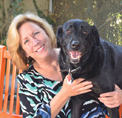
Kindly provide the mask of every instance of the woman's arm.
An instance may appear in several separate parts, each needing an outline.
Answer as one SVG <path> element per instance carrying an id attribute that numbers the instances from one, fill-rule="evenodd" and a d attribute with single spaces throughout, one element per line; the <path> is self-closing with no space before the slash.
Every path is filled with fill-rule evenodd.
<path id="1" fill-rule="evenodd" d="M 103 103 L 108 107 L 112 108 L 120 106 L 122 103 L 122 91 L 116 84 L 115 87 L 115 91 L 111 92 L 109 92 L 101 94 L 99 100 Z"/>
<path id="2" fill-rule="evenodd" d="M 42 100 L 44 96 L 42 96 L 39 94 L 43 92 L 38 93 L 37 88 L 37 87 L 33 85 L 33 81 L 29 74 L 22 74 L 22 75 L 18 75 L 18 81 L 20 85 L 19 95 L 20 97 L 20 104 L 22 109 L 23 115 L 23 117 L 35 118 L 41 116 L 43 118 L 47 117 L 50 118 L 55 118 L 61 110 L 66 103 L 68 99 L 72 96 L 78 95 L 81 94 L 88 92 L 92 91 L 91 90 L 92 85 L 91 82 L 85 81 L 86 82 L 81 82 L 85 79 L 77 79 L 75 80 L 70 84 L 67 83 L 67 77 L 69 77 L 70 76 L 66 76 L 66 78 L 64 80 L 63 85 L 60 91 L 56 94 L 52 100 L 47 102 L 47 103 L 42 102 Z M 38 84 L 38 86 L 43 86 L 43 83 L 42 85 Z"/>
<path id="3" fill-rule="evenodd" d="M 65 79 L 64 80 L 63 86 L 62 88 L 56 96 L 52 99 L 50 103 L 51 107 L 51 118 L 55 118 L 58 113 L 59 113 L 62 108 L 66 103 L 68 99 L 72 96 L 78 95 L 81 94 L 88 92 L 89 92 L 92 90 L 90 89 L 92 86 L 91 82 L 85 81 L 87 82 L 81 82 L 85 79 L 77 79 L 75 80 L 70 84 L 67 83 L 67 78 L 71 78 L 71 76 L 67 75 Z"/>

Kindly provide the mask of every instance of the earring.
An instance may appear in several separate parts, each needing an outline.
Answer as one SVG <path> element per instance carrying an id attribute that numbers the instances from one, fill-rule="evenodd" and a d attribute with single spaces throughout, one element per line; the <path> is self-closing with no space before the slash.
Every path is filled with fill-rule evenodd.
<path id="1" fill-rule="evenodd" d="M 29 64 L 29 58 L 27 58 L 27 64 Z"/>
<path id="2" fill-rule="evenodd" d="M 31 65 L 29 64 L 33 63 L 34 59 L 33 58 L 29 56 L 27 59 L 27 65 Z"/>

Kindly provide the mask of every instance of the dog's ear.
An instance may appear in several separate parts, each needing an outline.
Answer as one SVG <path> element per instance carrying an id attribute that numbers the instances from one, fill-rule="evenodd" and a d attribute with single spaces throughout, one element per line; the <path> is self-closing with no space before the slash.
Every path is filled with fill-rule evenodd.
<path id="1" fill-rule="evenodd" d="M 100 40 L 99 33 L 96 27 L 97 26 L 91 26 L 93 36 L 95 39 L 97 45 L 100 45 Z"/>
<path id="2" fill-rule="evenodd" d="M 56 35 L 57 43 L 57 48 L 61 47 L 60 46 L 62 33 L 63 33 L 62 29 L 62 25 L 60 25 L 57 29 Z"/>

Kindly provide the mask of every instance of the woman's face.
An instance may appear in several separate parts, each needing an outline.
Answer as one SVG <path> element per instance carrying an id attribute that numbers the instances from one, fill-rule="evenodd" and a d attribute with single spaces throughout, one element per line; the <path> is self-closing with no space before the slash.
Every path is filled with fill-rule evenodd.
<path id="1" fill-rule="evenodd" d="M 27 22 L 23 24 L 22 24 L 18 30 L 20 37 L 20 43 L 22 47 L 26 53 L 27 58 L 28 57 L 30 56 L 35 60 L 39 60 L 43 59 L 43 60 L 49 56 L 50 56 L 52 48 L 50 39 L 49 38 L 45 31 L 39 26 L 36 24 L 32 22 Z"/>

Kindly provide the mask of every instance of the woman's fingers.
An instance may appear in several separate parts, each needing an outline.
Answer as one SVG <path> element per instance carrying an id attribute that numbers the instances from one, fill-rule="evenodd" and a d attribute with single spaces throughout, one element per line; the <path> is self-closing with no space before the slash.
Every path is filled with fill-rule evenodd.
<path id="1" fill-rule="evenodd" d="M 85 90 L 90 88 L 93 87 L 92 82 L 88 81 L 84 81 L 86 82 L 81 82 L 75 85 L 74 85 L 72 89 L 76 90 L 75 89 L 81 90 Z"/>
<path id="2" fill-rule="evenodd" d="M 82 78 L 78 78 L 80 79 L 76 79 L 71 83 L 75 85 L 76 85 L 84 81 L 86 79 Z"/>
<path id="3" fill-rule="evenodd" d="M 73 83 L 72 84 L 72 88 L 70 90 L 70 96 L 73 96 L 85 93 L 90 92 L 91 91 L 90 87 L 91 89 L 93 87 L 92 82 L 89 81 L 84 81 L 84 79 L 81 78 L 77 80 Z M 82 82 L 83 80 L 84 82 Z"/>
<path id="4" fill-rule="evenodd" d="M 89 86 L 90 88 L 94 86 L 93 86 L 91 81 L 84 81 L 84 82 L 82 82 L 77 85 L 77 88 L 85 87 L 84 88 L 86 87 L 87 88 Z M 91 85 L 89 86 L 89 85 Z M 90 86 L 91 86 L 91 87 Z"/>
<path id="5" fill-rule="evenodd" d="M 108 107 L 111 108 L 118 107 L 119 106 L 119 102 L 118 101 L 113 99 L 113 97 L 110 97 L 106 98 L 97 98 Z"/>
<path id="6" fill-rule="evenodd" d="M 92 88 L 94 86 L 91 84 L 84 86 L 78 89 L 80 91 L 91 90 L 90 88 Z"/>
<path id="7" fill-rule="evenodd" d="M 76 95 L 83 94 L 89 92 L 93 90 L 89 89 L 93 86 L 91 85 L 77 89 L 73 89 L 72 96 L 73 94 Z"/>
<path id="8" fill-rule="evenodd" d="M 109 92 L 101 94 L 99 100 L 103 103 L 108 107 L 112 108 L 117 107 L 121 104 L 122 104 L 122 91 L 116 84 L 115 86 L 115 91 L 111 92 Z"/>
<path id="9" fill-rule="evenodd" d="M 67 91 L 68 98 L 69 97 L 74 96 L 86 93 L 91 91 L 90 87 L 91 89 L 93 87 L 92 82 L 88 81 L 83 81 L 86 79 L 80 78 L 79 78 L 73 81 L 74 82 L 68 82 L 71 80 L 71 76 L 69 75 L 67 75 L 64 80 L 63 86 L 63 90 L 66 92 Z"/>

